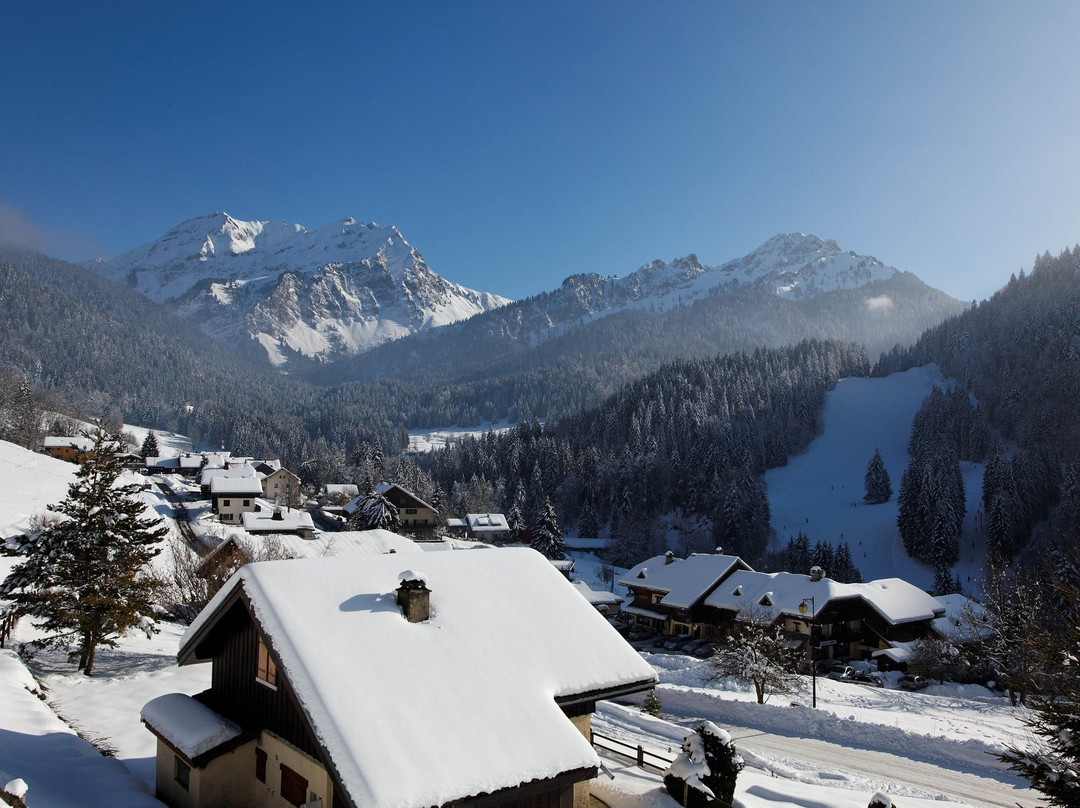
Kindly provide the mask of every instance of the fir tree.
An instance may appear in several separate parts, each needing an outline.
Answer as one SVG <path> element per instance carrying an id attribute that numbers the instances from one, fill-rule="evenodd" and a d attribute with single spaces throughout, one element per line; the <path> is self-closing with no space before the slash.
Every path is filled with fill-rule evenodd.
<path id="1" fill-rule="evenodd" d="M 646 713 L 655 717 L 659 717 L 661 712 L 662 706 L 661 701 L 654 687 L 644 698 L 642 704 L 642 710 Z"/>
<path id="2" fill-rule="evenodd" d="M 400 516 L 397 508 L 383 495 L 373 491 L 360 497 L 356 508 L 348 522 L 349 527 L 354 530 L 364 530 L 381 529 L 394 530 L 400 526 Z"/>
<path id="3" fill-rule="evenodd" d="M 81 464 L 63 502 L 50 508 L 65 517 L 47 526 L 20 549 L 28 557 L 14 568 L 0 586 L 0 594 L 13 601 L 21 614 L 38 618 L 37 627 L 46 634 L 42 644 L 72 648 L 69 656 L 87 676 L 92 674 L 97 647 L 115 647 L 117 638 L 131 627 L 148 624 L 156 582 L 147 574 L 147 564 L 161 549 L 153 547 L 168 533 L 160 518 L 145 518 L 135 484 L 116 485 L 123 469 L 115 456 L 120 439 L 98 424 L 93 434 L 93 448 Z"/>
<path id="4" fill-rule="evenodd" d="M 598 536 L 599 530 L 599 526 L 596 514 L 591 502 L 587 500 L 582 509 L 578 525 L 578 535 L 585 537 L 594 538 Z"/>
<path id="5" fill-rule="evenodd" d="M 144 459 L 148 457 L 156 457 L 160 455 L 160 452 L 156 436 L 152 428 L 148 433 L 142 444 L 140 451 L 140 456 Z"/>
<path id="6" fill-rule="evenodd" d="M 864 501 L 869 504 L 880 504 L 888 501 L 892 495 L 891 481 L 879 450 L 875 448 L 874 454 L 868 464 L 864 478 L 865 490 Z"/>
<path id="7" fill-rule="evenodd" d="M 517 543 L 521 541 L 525 528 L 521 513 L 517 504 L 513 504 L 510 512 L 507 516 L 508 533 L 507 534 L 507 541 L 511 543 Z"/>
<path id="8" fill-rule="evenodd" d="M 549 498 L 545 497 L 537 523 L 533 529 L 531 547 L 553 560 L 560 560 L 566 558 L 563 549 L 562 534 L 557 522 L 555 510 Z"/>

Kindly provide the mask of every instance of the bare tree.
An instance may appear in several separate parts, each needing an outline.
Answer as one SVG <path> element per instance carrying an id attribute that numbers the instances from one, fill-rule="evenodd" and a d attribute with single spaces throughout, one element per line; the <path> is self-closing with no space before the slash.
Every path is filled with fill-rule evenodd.
<path id="1" fill-rule="evenodd" d="M 727 644 L 721 647 L 711 660 L 715 678 L 730 676 L 753 684 L 758 704 L 764 703 L 770 695 L 797 692 L 804 686 L 797 672 L 800 655 L 781 625 L 764 608 L 756 607 L 739 614 L 734 632 L 727 638 Z"/>

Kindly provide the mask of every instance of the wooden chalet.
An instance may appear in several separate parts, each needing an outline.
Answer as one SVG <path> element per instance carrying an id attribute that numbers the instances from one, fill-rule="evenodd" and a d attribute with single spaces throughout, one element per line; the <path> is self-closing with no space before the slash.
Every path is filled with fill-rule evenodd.
<path id="1" fill-rule="evenodd" d="M 750 570 L 749 566 L 738 557 L 721 554 L 692 554 L 685 559 L 676 558 L 670 551 L 663 556 L 656 556 L 634 567 L 617 582 L 626 587 L 633 599 L 622 610 L 632 624 L 648 632 L 674 635 L 685 634 L 712 639 L 714 632 L 704 605 L 705 599 L 729 576 L 739 570 Z"/>
<path id="2" fill-rule="evenodd" d="M 652 688 L 656 680 L 651 668 L 542 556 L 526 548 L 499 550 L 306 559 L 250 564 L 233 576 L 190 627 L 180 643 L 179 664 L 211 663 L 211 688 L 193 698 L 178 693 L 159 697 L 143 707 L 143 723 L 158 737 L 156 796 L 172 808 L 271 806 L 364 806 L 484 808 L 587 808 L 589 782 L 600 764 L 588 738 L 595 701 Z M 525 616 L 506 604 L 544 604 Z M 499 647 L 498 662 L 489 653 L 494 644 Z M 401 569 L 407 561 L 421 571 Z"/>

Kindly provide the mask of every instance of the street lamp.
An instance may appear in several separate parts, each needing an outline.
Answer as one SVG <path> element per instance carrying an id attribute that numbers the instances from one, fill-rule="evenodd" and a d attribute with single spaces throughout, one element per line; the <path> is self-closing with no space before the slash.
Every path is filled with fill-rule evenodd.
<path id="1" fill-rule="evenodd" d="M 798 607 L 800 614 L 805 615 L 810 611 L 810 616 L 808 621 L 809 635 L 808 643 L 812 677 L 812 707 L 816 709 L 816 668 L 814 656 L 814 620 L 816 613 L 814 597 L 810 596 L 802 600 Z"/>

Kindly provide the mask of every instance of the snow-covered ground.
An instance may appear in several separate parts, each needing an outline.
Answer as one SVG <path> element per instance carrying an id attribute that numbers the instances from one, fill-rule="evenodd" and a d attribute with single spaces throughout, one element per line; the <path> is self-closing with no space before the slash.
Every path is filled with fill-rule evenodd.
<path id="1" fill-rule="evenodd" d="M 646 657 L 661 677 L 662 718 L 654 720 L 632 705 L 601 704 L 593 723 L 595 731 L 673 757 L 685 733 L 704 717 L 729 730 L 748 764 L 738 780 L 735 803 L 743 808 L 863 808 L 879 790 L 906 808 L 945 803 L 961 806 L 1035 805 L 1039 800 L 987 753 L 1023 738 L 1022 713 L 996 694 L 977 686 L 933 685 L 917 694 L 897 690 L 891 673 L 888 688 L 874 689 L 818 678 L 818 709 L 809 708 L 810 693 L 757 705 L 749 691 L 730 682 L 709 682 L 706 663 L 683 656 L 651 653 Z M 130 634 L 117 648 L 100 650 L 94 677 L 83 677 L 58 653 L 41 653 L 30 663 L 36 683 L 16 655 L 0 650 L 0 788 L 13 777 L 26 780 L 30 808 L 151 804 L 155 739 L 138 721 L 142 704 L 166 692 L 196 693 L 209 686 L 209 665 L 177 668 L 174 661 L 183 627 L 164 623 L 158 635 Z M 898 575 L 920 584 L 928 583 L 929 571 L 902 558 L 895 529 L 895 502 L 871 507 L 861 503 L 863 473 L 875 446 L 880 447 L 896 490 L 906 462 L 905 446 L 912 416 L 940 375 L 926 368 L 884 379 L 845 379 L 827 399 L 823 435 L 785 468 L 770 472 L 768 480 L 774 525 L 783 537 L 803 528 L 813 541 L 847 539 L 866 578 Z M 64 497 L 76 467 L 0 442 L 0 537 L 23 532 L 33 516 Z M 604 758 L 614 780 L 600 775 L 595 792 L 614 808 L 673 807 L 657 776 L 615 756 Z M 352 536 L 334 540 L 322 536 L 302 547 L 317 555 L 364 551 Z M 589 553 L 575 553 L 575 575 L 598 589 L 599 559 Z M 163 496 L 150 490 L 142 495 L 149 508 L 168 518 L 173 512 Z M 966 469 L 969 503 L 978 503 L 981 468 Z M 59 716 L 117 756 L 99 757 Z M 13 644 L 33 639 L 33 627 L 24 619 L 16 629 Z M 0 557 L 0 577 L 16 560 Z M 48 704 L 30 692 L 44 689 Z M 975 509 L 969 505 L 969 531 Z"/>
<path id="2" fill-rule="evenodd" d="M 453 427 L 414 430 L 409 433 L 409 452 L 425 453 L 451 445 L 466 437 L 480 438 L 485 432 L 503 432 L 512 429 L 515 425 L 504 420 L 497 423 L 485 423 L 476 427 Z"/>
<path id="3" fill-rule="evenodd" d="M 914 415 L 934 387 L 950 387 L 936 366 L 929 365 L 881 378 L 849 378 L 840 380 L 835 389 L 827 393 L 819 435 L 802 454 L 792 456 L 786 466 L 770 470 L 765 474 L 772 524 L 777 536 L 772 549 L 783 548 L 801 530 L 814 542 L 823 541 L 835 545 L 846 540 L 865 581 L 896 576 L 925 589 L 933 586 L 933 568 L 911 559 L 904 550 L 896 525 L 897 499 L 901 477 L 908 464 L 907 444 Z M 960 561 L 953 569 L 967 592 L 976 593 L 984 570 L 985 536 L 981 529 L 982 463 L 961 462 L 967 501 Z M 865 472 L 876 447 L 881 450 L 894 492 L 891 501 L 873 506 L 863 503 Z"/>

